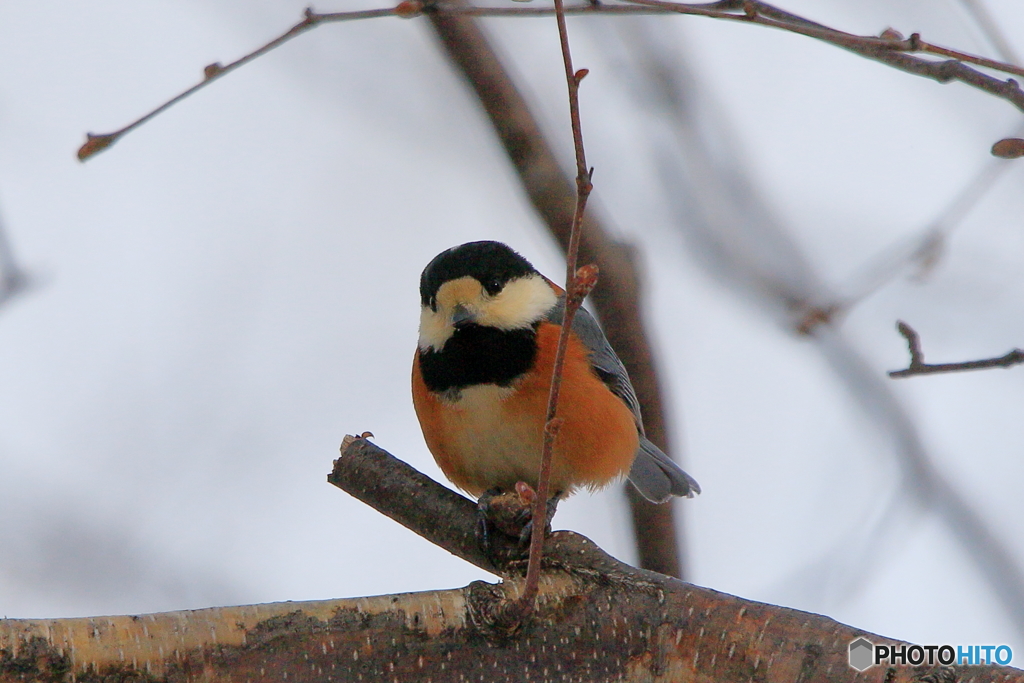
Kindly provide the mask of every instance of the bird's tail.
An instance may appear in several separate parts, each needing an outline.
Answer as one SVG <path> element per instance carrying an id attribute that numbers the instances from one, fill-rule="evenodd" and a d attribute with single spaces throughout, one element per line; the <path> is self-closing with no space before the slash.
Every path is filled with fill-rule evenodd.
<path id="1" fill-rule="evenodd" d="M 691 497 L 701 492 L 699 484 L 647 438 L 641 436 L 639 448 L 628 477 L 637 490 L 648 500 L 655 503 L 663 503 L 673 496 Z"/>

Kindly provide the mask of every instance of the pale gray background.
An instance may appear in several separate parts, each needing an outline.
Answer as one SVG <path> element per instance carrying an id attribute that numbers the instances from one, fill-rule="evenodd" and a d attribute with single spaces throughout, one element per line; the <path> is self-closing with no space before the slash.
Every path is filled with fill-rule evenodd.
<path id="1" fill-rule="evenodd" d="M 407 384 L 418 319 L 417 275 L 433 254 L 462 241 L 506 240 L 553 278 L 563 277 L 558 253 L 526 202 L 476 103 L 442 57 L 424 20 L 382 19 L 318 28 L 172 109 L 83 166 L 73 158 L 86 133 L 114 130 L 197 80 L 205 64 L 230 61 L 296 23 L 304 5 L 295 1 L 97 2 L 0 4 L 0 218 L 33 287 L 0 309 L 0 617 L 49 617 L 160 611 L 228 604 L 341 597 L 455 587 L 486 576 L 324 483 L 344 433 L 372 430 L 379 444 L 440 480 L 413 415 Z M 997 163 L 1011 165 L 950 238 L 939 264 L 922 279 L 910 267 L 852 309 L 839 328 L 841 337 L 891 389 L 919 429 L 927 453 L 1024 564 L 1023 369 L 890 382 L 883 373 L 908 361 L 895 319 L 916 325 L 932 362 L 995 356 L 1024 343 L 1024 162 L 993 162 L 988 147 L 1020 126 L 1020 113 L 1007 103 L 961 85 L 938 85 L 805 38 L 757 27 L 683 17 L 617 23 L 604 18 L 569 21 L 577 66 L 591 68 L 581 99 L 589 160 L 597 169 L 592 205 L 618 234 L 638 244 L 648 295 L 646 311 L 664 380 L 677 452 L 706 493 L 680 505 L 694 582 L 744 597 L 820 612 L 857 627 L 921 643 L 1011 644 L 1021 665 L 1024 641 L 980 571 L 939 518 L 904 492 L 891 436 L 850 390 L 829 348 L 788 331 L 791 321 L 765 292 L 766 280 L 816 298 L 857 289 L 865 265 L 918 237 L 982 168 Z M 694 75 L 711 156 L 746 173 L 770 212 L 753 212 L 777 232 L 738 232 L 717 242 L 684 220 L 702 196 L 729 226 L 730 200 L 716 208 L 691 162 L 634 66 L 641 45 Z M 943 44 L 993 56 L 996 52 L 955 0 L 799 0 L 784 6 L 845 30 L 876 34 L 889 25 Z M 570 167 L 571 150 L 554 21 L 517 19 L 485 22 Z M 623 559 L 634 557 L 620 488 L 564 503 L 555 526 L 580 530 Z M 1013 0 L 988 0 L 1015 49 L 1024 50 L 1024 6 Z M 316 7 L 323 11 L 369 7 L 354 0 Z"/>

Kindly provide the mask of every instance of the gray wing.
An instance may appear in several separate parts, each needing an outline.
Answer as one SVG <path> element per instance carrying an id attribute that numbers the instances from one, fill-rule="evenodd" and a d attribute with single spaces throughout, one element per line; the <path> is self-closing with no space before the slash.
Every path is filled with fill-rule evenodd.
<path id="1" fill-rule="evenodd" d="M 658 503 L 664 502 L 672 496 L 692 497 L 696 493 L 700 493 L 700 486 L 664 453 L 645 437 L 639 403 L 625 368 L 611 347 L 595 318 L 586 309 L 580 308 L 573 320 L 573 331 L 589 350 L 591 364 L 596 373 L 608 388 L 625 402 L 633 414 L 640 437 L 640 445 L 629 475 L 629 480 L 646 499 Z M 548 321 L 559 325 L 563 321 L 565 300 L 563 296 L 546 317 Z"/>
<path id="2" fill-rule="evenodd" d="M 589 350 L 590 363 L 600 378 L 613 393 L 621 398 L 631 410 L 640 433 L 644 433 L 639 403 L 625 368 L 611 347 L 597 321 L 586 309 L 580 307 L 573 320 L 573 331 Z M 546 315 L 547 321 L 561 325 L 564 316 L 565 296 L 559 298 L 558 302 Z"/>

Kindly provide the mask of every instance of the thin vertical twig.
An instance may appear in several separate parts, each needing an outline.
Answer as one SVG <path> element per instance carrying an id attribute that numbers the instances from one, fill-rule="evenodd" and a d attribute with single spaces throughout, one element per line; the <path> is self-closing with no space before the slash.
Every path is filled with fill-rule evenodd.
<path id="1" fill-rule="evenodd" d="M 563 170 L 533 112 L 475 18 L 455 11 L 460 5 L 446 3 L 424 11 L 449 59 L 472 89 L 519 178 L 526 196 L 560 247 L 567 255 L 576 201 L 572 183 Z M 630 245 L 613 239 L 609 227 L 591 211 L 584 215 L 579 245 L 580 260 L 600 266 L 600 280 L 590 299 L 613 349 L 623 362 L 638 397 L 647 438 L 669 454 L 670 433 L 663 409 L 662 391 L 651 344 L 642 315 L 642 282 L 639 276 L 636 255 Z M 672 503 L 652 504 L 627 485 L 637 555 L 640 567 L 684 579 L 685 554 L 681 548 L 680 529 Z"/>
<path id="2" fill-rule="evenodd" d="M 566 27 L 563 0 L 554 0 L 556 17 L 568 91 L 569 106 L 577 169 L 577 196 L 567 252 L 566 289 L 566 304 L 555 358 L 547 408 L 543 448 L 536 496 L 533 502 L 533 520 L 528 567 L 521 603 L 524 613 L 531 611 L 538 589 L 544 536 L 547 524 L 547 506 L 550 484 L 550 470 L 553 447 L 562 421 L 556 416 L 565 355 L 574 317 L 583 301 L 597 283 L 597 267 L 591 264 L 576 271 L 584 211 L 592 188 L 592 169 L 587 168 L 579 110 L 578 93 L 580 81 L 589 73 L 586 69 L 574 71 Z"/>

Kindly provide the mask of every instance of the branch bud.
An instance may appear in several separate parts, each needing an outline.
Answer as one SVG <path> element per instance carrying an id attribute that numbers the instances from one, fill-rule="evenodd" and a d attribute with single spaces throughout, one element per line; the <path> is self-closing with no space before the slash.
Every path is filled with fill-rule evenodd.
<path id="1" fill-rule="evenodd" d="M 77 156 L 80 162 L 84 162 L 94 155 L 102 151 L 113 144 L 119 136 L 116 134 L 109 134 L 95 135 L 87 132 L 87 142 L 81 146 L 77 153 Z"/>
<path id="2" fill-rule="evenodd" d="M 394 13 L 401 18 L 413 18 L 421 14 L 424 6 L 422 0 L 402 0 L 394 9 Z"/>
<path id="3" fill-rule="evenodd" d="M 571 298 L 581 301 L 586 298 L 598 283 L 599 269 L 596 264 L 589 264 L 579 268 L 576 272 L 574 280 L 571 286 Z"/>
<path id="4" fill-rule="evenodd" d="M 1007 138 L 998 141 L 992 146 L 991 151 L 992 155 L 1004 159 L 1014 159 L 1024 156 L 1024 139 L 1018 138 Z"/>
<path id="5" fill-rule="evenodd" d="M 559 431 L 564 422 L 564 419 L 560 417 L 554 417 L 545 424 L 545 435 L 549 438 L 553 439 L 557 437 Z"/>
<path id="6" fill-rule="evenodd" d="M 207 80 L 211 79 L 221 74 L 224 70 L 223 66 L 219 62 L 215 62 L 205 67 L 203 72 L 204 74 L 204 78 Z"/>

